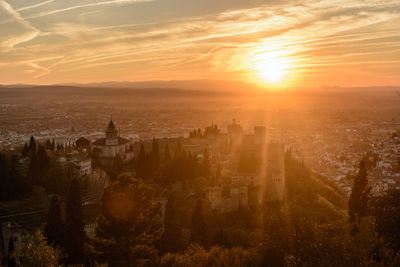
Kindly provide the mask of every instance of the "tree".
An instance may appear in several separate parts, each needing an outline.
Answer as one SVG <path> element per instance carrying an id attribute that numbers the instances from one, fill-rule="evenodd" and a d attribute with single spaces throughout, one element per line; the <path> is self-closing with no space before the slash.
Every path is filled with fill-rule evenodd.
<path id="1" fill-rule="evenodd" d="M 189 240 L 185 238 L 183 227 L 181 222 L 181 218 L 182 214 L 179 213 L 179 209 L 177 201 L 177 196 L 175 194 L 171 194 L 166 205 L 164 219 L 164 232 L 162 236 L 161 243 L 161 248 L 163 252 L 178 252 L 183 250 L 187 244 Z"/>
<path id="2" fill-rule="evenodd" d="M 124 165 L 123 159 L 119 156 L 121 155 L 117 155 L 113 160 L 112 166 L 110 168 L 109 167 L 107 172 L 110 176 L 111 181 L 112 180 L 117 178 L 119 174 L 123 173 Z"/>
<path id="3" fill-rule="evenodd" d="M 51 150 L 54 151 L 55 151 L 55 143 L 54 139 L 52 139 L 51 146 Z"/>
<path id="4" fill-rule="evenodd" d="M 391 189 L 383 195 L 375 199 L 372 203 L 372 212 L 376 222 L 376 228 L 380 236 L 384 238 L 390 248 L 394 250 L 395 254 L 400 251 L 400 191 L 399 189 Z"/>
<path id="5" fill-rule="evenodd" d="M 36 146 L 36 142 L 33 136 L 30 137 L 29 146 L 29 153 L 31 157 L 34 155 L 35 155 L 37 147 Z"/>
<path id="6" fill-rule="evenodd" d="M 147 165 L 146 152 L 144 146 L 144 145 L 142 142 L 140 149 L 138 157 L 136 163 L 136 173 L 138 177 L 143 179 L 146 178 L 147 174 Z"/>
<path id="7" fill-rule="evenodd" d="M 21 154 L 23 158 L 27 157 L 29 154 L 29 148 L 26 142 L 24 145 L 24 147 Z"/>
<path id="8" fill-rule="evenodd" d="M 167 253 L 162 258 L 160 264 L 163 267 L 168 267 L 172 266 L 176 267 L 197 266 L 209 266 L 230 267 L 253 266 L 273 266 L 271 265 L 261 265 L 260 258 L 256 250 L 254 249 L 250 249 L 236 248 L 228 249 L 220 247 L 214 247 L 207 251 L 201 245 L 195 244 L 191 244 L 185 251 L 184 253 L 176 254 Z"/>
<path id="9" fill-rule="evenodd" d="M 367 204 L 370 191 L 370 187 L 368 187 L 367 171 L 364 160 L 361 160 L 359 167 L 359 173 L 355 176 L 352 191 L 348 202 L 349 212 L 349 218 L 350 222 L 359 224 L 362 217 L 366 215 Z"/>
<path id="10" fill-rule="evenodd" d="M 67 262 L 71 264 L 78 264 L 83 263 L 84 259 L 84 246 L 85 236 L 83 220 L 82 209 L 82 203 L 81 198 L 80 185 L 78 180 L 74 179 L 71 183 L 67 197 L 66 218 L 66 227 L 65 246 L 65 250 L 67 254 Z"/>
<path id="11" fill-rule="evenodd" d="M 171 159 L 171 156 L 168 143 L 167 143 L 165 147 L 164 157 L 164 161 L 167 161 Z"/>
<path id="12" fill-rule="evenodd" d="M 134 179 L 131 174 L 123 173 L 105 189 L 102 202 L 101 210 L 97 222 L 96 237 L 93 241 L 93 246 L 94 254 L 98 261 L 103 263 L 107 262 L 109 266 L 153 266 L 157 260 L 157 251 L 154 245 L 160 238 L 163 231 L 161 217 L 160 206 L 153 205 L 151 189 L 148 185 L 144 184 L 141 179 Z"/>
<path id="13" fill-rule="evenodd" d="M 19 173 L 18 166 L 18 156 L 14 154 L 15 155 L 12 155 L 10 159 L 9 176 L 10 181 L 13 185 L 13 192 L 15 193 L 24 192 L 25 190 L 24 186 L 22 183 L 22 178 Z"/>
<path id="14" fill-rule="evenodd" d="M 0 153 L 0 200 L 8 200 L 12 198 L 13 192 L 13 185 L 11 180 L 10 179 L 10 172 L 9 163 L 8 159 L 4 154 Z"/>
<path id="15" fill-rule="evenodd" d="M 8 249 L 7 264 L 8 267 L 15 267 L 17 266 L 16 261 L 16 253 L 15 249 L 14 240 L 12 236 L 9 239 Z"/>
<path id="16" fill-rule="evenodd" d="M 178 139 L 178 143 L 175 150 L 174 157 L 176 158 L 180 156 L 181 153 L 182 155 L 183 149 L 181 144 L 181 140 L 179 139 Z"/>
<path id="17" fill-rule="evenodd" d="M 60 204 L 58 196 L 52 196 L 50 205 L 48 213 L 47 222 L 45 228 L 44 233 L 48 243 L 53 246 L 58 247 L 62 247 L 64 244 L 65 224 L 62 218 Z"/>
<path id="18" fill-rule="evenodd" d="M 63 195 L 66 193 L 65 186 L 67 178 L 66 176 L 66 172 L 60 164 L 56 162 L 53 162 L 49 168 L 44 176 L 44 177 L 43 181 L 41 185 L 45 188 L 47 193 L 50 194 L 54 194 Z M 67 170 L 69 171 L 73 169 L 69 167 Z"/>
<path id="19" fill-rule="evenodd" d="M 59 251 L 48 245 L 45 239 L 40 231 L 37 231 L 36 233 L 24 235 L 22 238 L 21 255 L 21 267 L 43 267 L 58 266 L 59 256 Z"/>
<path id="20" fill-rule="evenodd" d="M 43 146 L 39 146 L 37 151 L 31 158 L 30 164 L 29 166 L 28 175 L 32 180 L 34 184 L 39 185 L 43 185 L 45 181 L 45 176 L 50 167 L 51 163 L 50 159 L 47 154 Z M 36 147 L 36 143 L 32 146 Z"/>
<path id="21" fill-rule="evenodd" d="M 228 247 L 229 245 L 228 241 L 227 234 L 223 227 L 221 226 L 216 232 L 214 235 L 214 238 L 213 243 L 219 246 L 224 247 Z"/>
<path id="22" fill-rule="evenodd" d="M 160 167 L 160 155 L 158 139 L 153 138 L 152 147 L 152 152 L 151 156 L 152 160 L 152 165 L 153 171 L 158 172 L 158 171 Z"/>
<path id="23" fill-rule="evenodd" d="M 206 225 L 205 218 L 204 210 L 202 201 L 199 199 L 196 204 L 193 211 L 191 222 L 191 241 L 194 243 L 198 243 L 206 247 L 208 243 L 208 234 Z"/>
<path id="24" fill-rule="evenodd" d="M 209 151 L 206 149 L 205 148 L 203 155 L 203 162 L 202 164 L 203 174 L 205 177 L 209 177 L 211 173 L 211 165 L 209 157 Z"/>

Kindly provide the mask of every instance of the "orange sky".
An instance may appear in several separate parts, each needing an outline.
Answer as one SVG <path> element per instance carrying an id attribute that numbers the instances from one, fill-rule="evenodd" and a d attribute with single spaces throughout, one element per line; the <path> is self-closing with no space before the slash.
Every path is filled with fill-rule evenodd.
<path id="1" fill-rule="evenodd" d="M 246 0 L 219 1 L 203 0 L 47 0 L 0 0 L 0 84 L 23 83 L 46 84 L 74 82 L 83 83 L 88 82 L 199 79 L 237 80 L 270 84 L 274 86 L 306 86 L 317 87 L 321 85 L 355 86 L 400 85 L 400 0 L 354 0 L 268 1 Z"/>

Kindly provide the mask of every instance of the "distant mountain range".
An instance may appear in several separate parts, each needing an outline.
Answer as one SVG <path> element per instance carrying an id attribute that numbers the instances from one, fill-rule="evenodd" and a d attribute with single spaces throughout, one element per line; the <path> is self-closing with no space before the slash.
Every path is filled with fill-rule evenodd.
<path id="1" fill-rule="evenodd" d="M 146 81 L 130 82 L 124 81 L 120 82 L 112 81 L 108 82 L 90 83 L 66 83 L 50 85 L 21 84 L 0 85 L 0 87 L 15 88 L 39 87 L 57 86 L 80 87 L 103 88 L 115 88 L 144 89 L 148 88 L 155 89 L 174 89 L 197 90 L 207 90 L 205 91 L 214 90 L 234 91 L 238 90 L 240 91 L 245 88 L 254 89 L 261 89 L 262 87 L 255 84 L 238 81 L 209 80 L 172 80 L 168 81 L 158 80 L 152 81 Z"/>
<path id="2" fill-rule="evenodd" d="M 163 80 L 141 81 L 134 82 L 124 81 L 116 81 L 93 83 L 66 83 L 50 85 L 26 84 L 14 84 L 0 85 L 0 87 L 13 88 L 54 87 L 68 87 L 103 88 L 126 89 L 176 89 L 200 91 L 229 91 L 238 92 L 271 89 L 275 89 L 272 87 L 263 86 L 258 84 L 239 81 L 217 80 L 209 80 L 206 79 L 202 80 Z M 316 90 L 331 91 L 373 91 L 377 90 L 382 91 L 395 91 L 400 90 L 400 86 L 379 86 L 357 87 L 324 86 L 323 86 L 310 88 L 290 88 L 291 90 L 302 91 L 312 91 Z"/>

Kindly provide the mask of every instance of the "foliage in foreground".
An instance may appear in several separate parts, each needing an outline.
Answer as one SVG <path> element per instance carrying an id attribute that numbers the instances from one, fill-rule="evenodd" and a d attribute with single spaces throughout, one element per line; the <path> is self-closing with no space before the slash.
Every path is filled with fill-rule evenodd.
<path id="1" fill-rule="evenodd" d="M 185 251 L 184 253 L 176 254 L 167 253 L 161 258 L 160 265 L 163 267 L 177 267 L 192 266 L 196 267 L 207 266 L 233 267 L 246 266 L 259 266 L 260 258 L 255 249 L 251 249 L 235 248 L 229 249 L 221 247 L 213 247 L 209 250 L 204 249 L 201 245 L 195 244 L 191 244 Z"/>
<path id="2" fill-rule="evenodd" d="M 49 267 L 58 266 L 59 258 L 59 251 L 48 245 L 44 237 L 40 231 L 23 236 L 22 243 L 20 259 L 21 259 L 21 266 L 32 267 L 32 266 L 39 267 Z"/>
<path id="3" fill-rule="evenodd" d="M 124 173 L 119 176 L 110 186 L 106 188 L 104 193 L 100 216 L 98 218 L 96 232 L 96 238 L 93 242 L 92 251 L 97 261 L 104 263 L 106 262 L 111 266 L 153 266 L 158 260 L 157 250 L 155 248 L 155 242 L 159 240 L 163 231 L 160 207 L 153 205 L 152 200 L 151 188 L 139 179 L 134 179 L 130 174 Z"/>

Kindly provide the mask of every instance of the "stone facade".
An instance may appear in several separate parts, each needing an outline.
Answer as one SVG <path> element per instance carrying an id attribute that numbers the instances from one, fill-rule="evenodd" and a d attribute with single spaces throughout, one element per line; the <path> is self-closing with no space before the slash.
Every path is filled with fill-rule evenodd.
<path id="1" fill-rule="evenodd" d="M 98 154 L 99 158 L 112 159 L 118 156 L 124 161 L 128 161 L 133 159 L 133 151 L 130 144 L 128 140 L 119 136 L 116 128 L 112 120 L 111 120 L 105 133 L 105 138 L 101 138 L 92 143 L 92 155 Z"/>

